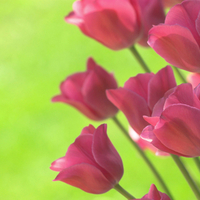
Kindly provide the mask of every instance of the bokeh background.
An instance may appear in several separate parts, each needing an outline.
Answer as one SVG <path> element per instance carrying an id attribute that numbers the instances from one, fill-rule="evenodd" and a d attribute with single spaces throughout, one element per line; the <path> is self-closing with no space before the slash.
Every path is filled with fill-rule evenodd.
<path id="1" fill-rule="evenodd" d="M 65 23 L 64 18 L 72 9 L 73 0 L 35 0 L 31 1 L 19 0 L 1 0 L 0 13 L 0 91 L 0 103 L 1 107 L 0 126 L 0 188 L 1 192 L 0 199 L 5 200 L 64 200 L 68 199 L 93 200 L 120 200 L 125 198 L 114 190 L 102 195 L 88 194 L 78 189 L 61 182 L 52 182 L 57 173 L 49 169 L 51 162 L 64 155 L 68 147 L 80 133 L 83 127 L 92 124 L 97 127 L 100 123 L 90 121 L 72 107 L 59 103 L 51 103 L 51 98 L 59 92 L 59 83 L 69 75 L 76 72 L 86 70 L 86 59 L 91 56 L 102 66 L 114 73 L 120 87 L 129 77 L 143 72 L 128 50 L 124 50 L 115 52 L 110 50 L 93 40 L 83 35 L 75 26 Z M 125 172 L 120 184 L 138 199 L 148 192 L 150 186 L 153 182 L 161 192 L 162 190 L 144 162 L 111 120 L 100 122 L 108 124 L 108 135 L 120 154 L 124 163 Z M 170 157 L 157 157 L 150 152 L 147 153 L 165 180 L 176 200 L 192 200 L 194 197 L 187 184 Z M 150 49 L 144 49 L 136 46 L 154 73 L 166 65 L 165 61 L 157 55 Z M 183 159 L 191 173 L 197 178 L 199 174 L 191 159 Z M 118 117 L 128 129 L 128 124 L 123 114 L 119 112 Z"/>

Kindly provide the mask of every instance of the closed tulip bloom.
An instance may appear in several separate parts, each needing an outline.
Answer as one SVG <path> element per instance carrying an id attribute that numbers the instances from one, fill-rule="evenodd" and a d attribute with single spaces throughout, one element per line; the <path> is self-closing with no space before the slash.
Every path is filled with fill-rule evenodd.
<path id="1" fill-rule="evenodd" d="M 138 200 L 171 200 L 168 195 L 165 195 L 167 194 L 161 192 L 157 190 L 157 189 L 156 187 L 153 183 L 150 188 L 149 193 L 144 196 L 140 199 L 135 199 Z"/>
<path id="2" fill-rule="evenodd" d="M 89 118 L 93 120 L 102 120 L 107 118 L 112 117 L 116 114 L 118 110 L 107 98 L 105 93 L 106 89 L 113 89 L 117 88 L 117 83 L 115 79 L 112 74 L 107 72 L 101 67 L 96 64 L 92 58 L 89 58 L 87 64 L 87 72 L 82 72 L 76 73 L 70 76 L 64 81 L 60 85 L 61 94 L 53 97 L 52 102 L 62 102 L 71 105 L 77 109 Z"/>
<path id="3" fill-rule="evenodd" d="M 145 116 L 145 120 L 149 122 L 149 125 L 143 131 L 141 135 L 142 138 L 148 141 L 157 148 L 163 151 L 180 156 L 189 157 L 196 157 L 200 156 L 200 125 L 199 121 L 200 117 L 200 85 L 193 89 L 191 84 L 187 83 L 188 84 L 182 84 L 172 89 L 166 93 L 164 97 L 160 99 L 154 107 L 153 113 L 151 117 Z"/>
<path id="4" fill-rule="evenodd" d="M 172 88 L 176 86 L 175 78 L 174 77 L 173 72 L 170 66 L 167 66 L 159 71 L 157 74 L 150 73 L 140 74 L 134 77 L 132 77 L 125 83 L 123 88 L 121 87 L 117 89 L 111 89 L 106 91 L 107 96 L 110 101 L 119 109 L 123 112 L 129 122 L 130 126 L 140 135 L 142 131 L 148 124 L 143 118 L 144 115 L 151 116 L 153 108 L 157 101 L 164 96 L 165 92 Z"/>
<path id="5" fill-rule="evenodd" d="M 118 50 L 132 46 L 135 43 L 139 41 L 147 47 L 147 35 L 148 31 L 152 26 L 162 22 L 164 22 L 164 11 L 160 0 L 100 0 L 81 0 L 77 1 L 73 4 L 73 11 L 69 15 L 65 17 L 66 22 L 73 24 L 79 27 L 80 29 L 85 35 L 94 39 L 111 49 Z M 146 36 L 146 42 L 144 40 Z"/>
<path id="6" fill-rule="evenodd" d="M 60 171 L 54 181 L 61 181 L 68 184 L 79 188 L 86 192 L 90 193 L 99 194 L 104 193 L 111 189 L 118 183 L 121 178 L 123 174 L 123 166 L 122 161 L 118 153 L 112 144 L 107 135 L 107 125 L 103 124 L 96 129 L 91 125 L 83 129 L 80 135 L 76 139 L 74 143 L 70 145 L 65 156 L 54 161 L 51 165 L 50 169 L 56 171 Z"/>
<path id="7" fill-rule="evenodd" d="M 199 83 L 200 85 L 200 73 L 190 73 L 187 77 L 187 81 L 192 84 L 193 88 L 195 88 Z"/>
<path id="8" fill-rule="evenodd" d="M 168 13 L 165 20 L 165 23 L 153 27 L 149 32 L 149 37 L 148 44 L 162 57 L 169 63 L 177 67 L 188 71 L 195 72 L 200 72 L 200 12 L 200 0 L 195 0 L 193 1 L 184 1 L 180 4 L 175 5 Z"/>

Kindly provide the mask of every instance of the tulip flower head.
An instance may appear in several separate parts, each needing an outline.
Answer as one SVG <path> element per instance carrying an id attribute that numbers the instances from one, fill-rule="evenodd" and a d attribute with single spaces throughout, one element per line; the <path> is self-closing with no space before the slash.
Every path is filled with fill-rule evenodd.
<path id="1" fill-rule="evenodd" d="M 91 125 L 83 129 L 80 135 L 76 139 L 74 143 L 70 145 L 65 156 L 54 161 L 51 165 L 50 169 L 60 172 L 54 181 L 61 181 L 68 184 L 79 188 L 86 192 L 95 194 L 99 194 L 104 193 L 113 188 L 118 183 L 121 178 L 123 174 L 123 166 L 122 161 L 118 153 L 112 144 L 107 135 L 107 125 L 103 124 L 96 129 Z"/>
<path id="2" fill-rule="evenodd" d="M 180 4 L 178 4 L 171 8 L 167 15 L 164 23 L 153 27 L 149 32 L 149 37 L 148 44 L 162 57 L 169 63 L 179 68 L 192 72 L 200 72 L 200 12 L 200 0 L 195 0 L 189 1 L 184 1 Z"/>
<path id="3" fill-rule="evenodd" d="M 200 156 L 200 125 L 199 121 L 200 117 L 200 84 L 193 90 L 192 85 L 188 83 L 186 84 L 182 84 L 166 92 L 164 97 L 159 100 L 154 107 L 152 117 L 144 116 L 144 118 L 150 125 L 146 126 L 141 135 L 142 138 L 148 141 L 157 148 L 163 151 L 180 156 L 189 157 L 196 157 Z"/>
<path id="4" fill-rule="evenodd" d="M 153 183 L 150 188 L 149 193 L 144 196 L 140 199 L 135 199 L 138 200 L 171 200 L 168 195 L 165 195 L 167 194 L 161 192 L 157 190 L 157 189 L 156 187 Z"/>
<path id="5" fill-rule="evenodd" d="M 148 46 L 147 43 L 148 32 L 151 27 L 164 21 L 165 16 L 161 0 L 95 0 L 81 0 L 77 1 L 73 4 L 73 11 L 69 15 L 65 17 L 66 22 L 73 24 L 79 27 L 80 29 L 85 35 L 94 39 L 111 49 L 118 50 L 132 46 L 134 43 L 138 42 L 144 46 Z"/>
<path id="6" fill-rule="evenodd" d="M 117 89 L 111 89 L 106 91 L 107 96 L 110 101 L 119 109 L 123 112 L 129 122 L 130 126 L 140 135 L 142 131 L 149 123 L 143 119 L 143 115 L 151 116 L 154 106 L 160 98 L 162 98 L 167 91 L 172 88 L 176 86 L 176 82 L 173 73 L 173 71 L 169 65 L 155 74 L 151 73 L 139 74 L 136 76 L 131 78 L 125 83 L 123 88 L 121 87 Z"/>
<path id="7" fill-rule="evenodd" d="M 116 114 L 118 110 L 107 98 L 105 93 L 106 89 L 117 89 L 117 83 L 113 75 L 104 70 L 104 69 L 96 64 L 92 58 L 89 58 L 87 64 L 87 72 L 82 72 L 76 73 L 70 76 L 64 81 L 60 85 L 61 94 L 53 97 L 52 102 L 62 102 L 71 105 L 77 109 L 89 118 L 96 121 L 103 120 L 107 118 L 112 117 Z"/>

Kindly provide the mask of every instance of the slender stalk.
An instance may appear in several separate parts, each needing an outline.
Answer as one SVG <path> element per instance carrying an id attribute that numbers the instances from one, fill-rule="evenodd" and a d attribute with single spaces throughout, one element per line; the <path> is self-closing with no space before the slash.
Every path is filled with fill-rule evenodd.
<path id="1" fill-rule="evenodd" d="M 151 72 L 149 68 L 144 61 L 136 49 L 135 46 L 132 46 L 129 48 L 132 53 L 139 63 L 145 72 L 151 73 L 149 72 Z"/>
<path id="2" fill-rule="evenodd" d="M 186 79 L 185 78 L 181 72 L 178 68 L 173 66 L 174 71 L 175 70 L 182 81 L 183 83 L 187 83 Z"/>
<path id="3" fill-rule="evenodd" d="M 126 130 L 120 122 L 116 117 L 116 116 L 112 118 L 115 123 L 120 129 L 135 148 L 146 163 L 158 181 L 162 187 L 165 192 L 170 196 L 171 200 L 173 200 L 172 196 L 166 185 L 158 172 L 151 162 L 145 154 L 137 144 L 137 143 L 134 142 L 131 138 Z"/>
<path id="4" fill-rule="evenodd" d="M 184 165 L 180 158 L 178 156 L 171 154 L 171 156 L 182 173 L 189 185 L 197 199 L 198 200 L 200 200 L 200 192 L 197 186 L 194 181 L 191 177 Z"/>
<path id="5" fill-rule="evenodd" d="M 198 157 L 196 157 L 192 159 L 194 160 L 194 161 L 199 171 L 200 171 L 200 161 Z"/>
<path id="6" fill-rule="evenodd" d="M 117 183 L 114 187 L 115 191 L 116 190 L 121 194 L 128 199 L 135 199 L 135 197 L 134 197 L 130 194 L 118 184 Z"/>

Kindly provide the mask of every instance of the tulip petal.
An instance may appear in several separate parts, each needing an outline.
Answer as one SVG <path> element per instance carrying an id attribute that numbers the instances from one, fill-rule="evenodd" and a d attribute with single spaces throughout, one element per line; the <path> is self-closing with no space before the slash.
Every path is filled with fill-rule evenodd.
<path id="1" fill-rule="evenodd" d="M 190 73 L 187 77 L 187 81 L 192 84 L 192 85 L 194 89 L 200 82 L 200 73 Z"/>
<path id="2" fill-rule="evenodd" d="M 200 11 L 198 15 L 198 16 L 195 22 L 196 28 L 197 31 L 199 36 L 200 36 Z"/>
<path id="3" fill-rule="evenodd" d="M 162 57 L 168 62 L 173 65 L 179 68 L 187 70 L 193 72 L 200 72 L 200 66 L 199 68 L 200 58 L 200 50 L 198 45 L 192 34 L 187 28 L 179 26 L 180 25 L 160 25 L 153 27 L 149 32 L 149 38 L 148 42 L 151 47 Z"/>
<path id="4" fill-rule="evenodd" d="M 85 81 L 83 86 L 82 91 L 84 97 L 84 101 L 92 108 L 97 112 L 100 117 L 101 115 L 104 119 L 106 115 L 108 117 L 107 118 L 116 114 L 118 110 L 107 98 L 106 95 L 106 89 L 113 89 L 117 88 L 117 84 L 113 76 L 114 75 L 108 74 L 105 70 L 94 63 L 92 60 L 89 60 L 88 63 L 89 71 L 92 67 L 92 64 L 95 64 L 92 70 Z"/>
<path id="5" fill-rule="evenodd" d="M 60 171 L 66 168 L 66 161 L 65 157 L 62 157 L 58 159 L 51 164 L 50 169 L 54 171 Z"/>
<path id="6" fill-rule="evenodd" d="M 89 118 L 93 120 L 100 121 L 98 120 L 105 119 L 103 118 L 96 113 L 94 113 L 96 112 L 90 109 L 92 108 L 90 108 L 86 105 L 80 102 L 69 99 L 68 99 L 62 95 L 57 95 L 59 96 L 56 96 L 52 98 L 52 102 L 62 102 L 70 105 L 74 107 L 85 115 Z"/>
<path id="7" fill-rule="evenodd" d="M 90 124 L 89 126 L 83 128 L 81 132 L 81 135 L 86 134 L 93 134 L 96 129 L 95 129 L 93 125 Z"/>
<path id="8" fill-rule="evenodd" d="M 104 176 L 100 170 L 93 166 L 88 164 L 83 163 L 81 164 L 75 165 L 65 169 L 58 174 L 54 181 L 61 181 L 71 185 L 79 188 L 86 192 L 95 194 L 99 194 L 104 193 L 113 188 L 113 186 Z"/>
<path id="9" fill-rule="evenodd" d="M 187 83 L 186 84 L 182 84 L 176 87 L 175 91 L 170 95 L 168 97 L 165 102 L 164 109 L 165 109 L 169 106 L 175 104 L 185 104 L 200 109 L 200 102 L 196 95 L 194 94 L 193 89 L 191 84 Z"/>
<path id="10" fill-rule="evenodd" d="M 129 78 L 129 80 L 125 82 L 124 87 L 124 88 L 132 91 L 136 93 L 142 97 L 147 101 L 148 91 L 148 84 L 151 79 L 154 75 L 153 73 L 146 73 L 144 74 L 138 74 L 137 76 Z"/>
<path id="11" fill-rule="evenodd" d="M 146 102 L 144 98 L 135 93 L 123 88 L 118 88 L 120 89 L 112 90 L 107 90 L 106 93 L 109 100 L 119 109 L 123 112 L 132 128 L 139 134 L 140 134 L 144 127 L 148 125 L 148 123 L 143 119 L 143 115 L 145 115 L 150 116 L 150 112 Z"/>
<path id="12" fill-rule="evenodd" d="M 195 87 L 194 92 L 195 94 L 200 101 L 200 84 L 199 84 Z"/>
<path id="13" fill-rule="evenodd" d="M 101 124 L 96 130 L 94 134 L 93 142 L 92 147 L 93 155 L 97 163 L 108 172 L 104 174 L 107 179 L 111 181 L 112 180 L 113 180 L 113 184 L 116 184 L 121 178 L 123 174 L 123 166 L 121 158 L 113 145 L 109 139 L 106 132 L 107 132 L 107 125 L 105 124 Z"/>
<path id="14" fill-rule="evenodd" d="M 148 97 L 148 104 L 150 109 L 153 110 L 153 108 L 158 101 L 158 100 L 162 98 L 167 91 L 176 86 L 176 83 L 172 68 L 170 66 L 166 66 L 166 67 L 157 72 L 151 80 L 150 79 L 148 90 L 149 90 Z"/>
<path id="15" fill-rule="evenodd" d="M 189 157 L 193 157 L 200 156 L 200 125 L 199 121 L 200 117 L 200 110 L 189 106 L 187 105 L 172 105 L 164 110 L 162 114 L 159 122 L 155 127 L 155 128 L 154 132 L 156 136 L 167 148 L 172 149 L 172 150 Z"/>
<path id="16" fill-rule="evenodd" d="M 169 154 L 174 154 L 179 156 L 183 156 L 183 154 L 181 154 L 168 148 L 161 143 L 158 139 L 154 133 L 154 127 L 152 125 L 148 125 L 150 126 L 145 127 L 142 132 L 140 136 L 143 139 L 149 142 L 158 149 L 164 152 L 171 153 Z"/>
<path id="17" fill-rule="evenodd" d="M 77 138 L 74 143 L 70 145 L 65 156 L 66 160 L 67 160 L 66 165 L 66 167 L 69 167 L 78 164 L 85 163 L 93 165 L 97 167 L 98 169 L 98 164 L 97 166 L 96 162 L 93 157 L 92 148 L 93 135 L 91 134 L 83 134 L 78 137 Z"/>
<path id="18" fill-rule="evenodd" d="M 138 37 L 138 34 L 135 34 L 139 31 L 134 32 L 125 27 L 119 19 L 117 13 L 113 10 L 102 10 L 102 11 L 90 13 L 86 15 L 84 15 L 84 20 L 87 31 L 92 37 L 106 46 L 114 50 L 118 50 L 124 48 L 130 47 L 135 41 Z"/>
<path id="19" fill-rule="evenodd" d="M 177 24 L 183 27 L 187 27 L 191 32 L 193 36 L 200 47 L 200 38 L 196 28 L 195 23 L 194 23 L 198 17 L 200 9 L 200 2 L 198 1 L 186 1 L 181 4 L 177 5 L 170 9 L 170 10 L 166 17 L 165 24 L 170 25 Z"/>

